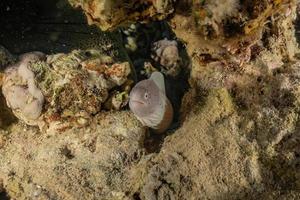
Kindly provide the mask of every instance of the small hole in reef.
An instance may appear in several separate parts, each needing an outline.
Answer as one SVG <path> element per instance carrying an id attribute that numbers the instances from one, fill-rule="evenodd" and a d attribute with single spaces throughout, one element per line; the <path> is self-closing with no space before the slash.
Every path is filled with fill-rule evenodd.
<path id="1" fill-rule="evenodd" d="M 146 137 L 144 144 L 145 150 L 146 148 L 147 153 L 158 153 L 160 149 L 162 144 L 165 137 L 165 134 L 158 134 L 153 131 L 154 130 L 149 130 L 149 131 Z"/>
<path id="2" fill-rule="evenodd" d="M 93 56 L 92 55 L 90 51 L 86 51 L 85 54 L 87 57 Z"/>
<path id="3" fill-rule="evenodd" d="M 260 95 L 264 95 L 264 90 L 261 90 L 260 93 Z"/>
<path id="4" fill-rule="evenodd" d="M 140 195 L 139 193 L 134 193 L 133 198 L 135 200 L 141 200 Z"/>
<path id="5" fill-rule="evenodd" d="M 257 79 L 257 82 L 261 82 L 262 81 L 262 77 L 259 76 Z"/>
<path id="6" fill-rule="evenodd" d="M 64 147 L 60 149 L 61 154 L 63 155 L 68 159 L 72 159 L 76 156 L 73 155 L 71 150 L 66 146 L 64 146 Z"/>
<path id="7" fill-rule="evenodd" d="M 228 37 L 233 37 L 237 35 L 242 33 L 243 31 L 243 27 L 239 22 L 235 22 L 231 20 L 229 20 L 225 22 L 224 28 L 225 36 Z"/>

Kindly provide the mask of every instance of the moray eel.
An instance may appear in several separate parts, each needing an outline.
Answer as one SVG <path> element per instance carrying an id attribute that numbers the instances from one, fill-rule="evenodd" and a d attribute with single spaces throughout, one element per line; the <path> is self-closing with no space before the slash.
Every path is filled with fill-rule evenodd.
<path id="1" fill-rule="evenodd" d="M 129 106 L 131 110 L 137 118 L 143 125 L 154 129 L 156 133 L 161 133 L 167 130 L 171 123 L 173 119 L 173 107 L 166 95 L 165 88 L 164 76 L 159 72 L 153 72 L 149 79 L 143 80 L 137 83 L 131 91 L 130 94 Z"/>

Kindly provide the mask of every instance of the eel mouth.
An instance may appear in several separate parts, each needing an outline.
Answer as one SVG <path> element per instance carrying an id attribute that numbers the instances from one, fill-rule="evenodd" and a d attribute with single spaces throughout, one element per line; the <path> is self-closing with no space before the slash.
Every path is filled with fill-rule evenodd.
<path id="1" fill-rule="evenodd" d="M 132 99 L 132 100 L 129 101 L 132 103 L 138 103 L 136 104 L 144 105 L 145 103 L 141 101 Z"/>

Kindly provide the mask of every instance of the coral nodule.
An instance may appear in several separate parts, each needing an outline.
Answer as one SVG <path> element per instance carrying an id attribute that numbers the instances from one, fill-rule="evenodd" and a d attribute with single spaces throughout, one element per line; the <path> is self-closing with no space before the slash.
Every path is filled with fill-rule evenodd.
<path id="1" fill-rule="evenodd" d="M 162 71 L 169 75 L 173 76 L 177 76 L 179 74 L 180 70 L 180 63 L 181 59 L 179 55 L 178 45 L 177 41 L 173 40 L 169 40 L 165 38 L 154 43 L 152 49 L 152 57 L 155 61 L 161 63 L 159 64 L 163 67 Z"/>

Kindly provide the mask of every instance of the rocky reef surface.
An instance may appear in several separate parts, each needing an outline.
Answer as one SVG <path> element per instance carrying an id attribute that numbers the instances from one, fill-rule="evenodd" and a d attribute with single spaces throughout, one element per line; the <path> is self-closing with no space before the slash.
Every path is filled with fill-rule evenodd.
<path id="1" fill-rule="evenodd" d="M 112 29 L 121 24 L 127 24 L 138 21 L 141 22 L 146 22 L 150 20 L 160 20 L 165 18 L 174 11 L 175 0 L 136 0 L 130 1 L 122 0 L 118 1 L 104 0 L 69 0 L 71 5 L 76 8 L 81 8 L 84 12 L 87 18 L 89 24 L 95 24 L 103 30 L 107 30 Z"/>
<path id="2" fill-rule="evenodd" d="M 46 119 L 67 121 L 70 126 L 59 131 L 49 131 L 33 126 L 17 114 L 17 119 L 6 104 L 7 98 L 5 90 L 7 68 L 18 65 L 21 59 L 9 53 L 10 49 L 0 48 L 1 84 L 5 98 L 0 96 L 0 198 L 25 199 L 211 199 L 300 199 L 300 117 L 300 61 L 298 44 L 296 40 L 297 30 L 297 2 L 292 0 L 256 1 L 208 1 L 143 1 L 69 0 L 72 6 L 82 8 L 90 24 L 95 24 L 103 30 L 120 28 L 121 34 L 110 33 L 120 38 L 101 35 L 123 47 L 107 52 L 111 44 L 107 43 L 92 51 L 85 48 L 60 54 L 56 53 L 30 63 L 28 67 L 34 74 L 34 82 L 46 98 L 41 113 Z M 175 106 L 176 121 L 165 134 L 156 135 L 150 130 L 142 126 L 126 106 L 126 100 L 120 104 L 112 104 L 119 98 L 125 98 L 134 81 L 146 78 L 153 70 L 165 73 L 170 99 Z M 115 84 L 105 84 L 106 98 L 94 104 L 86 103 L 102 96 L 98 94 L 88 95 L 89 87 L 97 88 L 97 80 L 103 75 L 102 81 Z M 115 73 L 107 73 L 116 66 L 131 66 L 125 72 L 122 80 L 111 77 Z M 62 86 L 63 90 L 53 90 L 57 85 L 61 85 L 63 76 L 73 79 L 78 75 L 80 82 L 72 81 Z M 123 26 L 138 21 L 143 23 L 167 17 L 168 21 Z M 87 112 L 89 120 L 82 120 L 81 110 Z M 47 77 L 60 77 L 49 82 Z M 114 58 L 115 53 L 123 58 Z M 88 123 L 78 127 L 83 121 Z M 13 83 L 22 85 L 22 81 Z M 111 105 L 120 105 L 118 109 Z M 84 99 L 78 102 L 74 99 Z M 188 80 L 189 87 L 185 86 Z"/>
<path id="3" fill-rule="evenodd" d="M 75 128 L 66 130 L 64 133 L 54 135 L 42 133 L 37 129 L 25 126 L 20 123 L 12 125 L 9 130 L 5 131 L 1 130 L 1 182 L 5 190 L 9 196 L 15 199 L 101 199 L 105 198 L 112 199 L 123 199 L 125 196 L 124 192 L 120 186 L 127 178 L 127 173 L 131 168 L 144 154 L 142 148 L 145 135 L 145 128 L 141 126 L 131 113 L 125 112 L 113 112 L 101 114 L 94 117 L 94 122 L 87 128 Z"/>
<path id="4" fill-rule="evenodd" d="M 64 130 L 69 127 L 78 126 L 87 126 L 92 116 L 100 112 L 106 103 L 108 110 L 112 109 L 119 110 L 126 105 L 128 98 L 128 93 L 133 82 L 129 75 L 133 73 L 129 62 L 117 62 L 111 57 L 96 50 L 92 49 L 83 51 L 75 50 L 68 54 L 56 54 L 47 56 L 40 52 L 32 52 L 21 55 L 19 59 L 20 61 L 13 65 L 8 66 L 3 75 L 2 86 L 3 93 L 8 105 L 17 117 L 29 125 L 38 125 L 41 130 Z M 122 88 L 117 90 L 116 87 Z"/>

